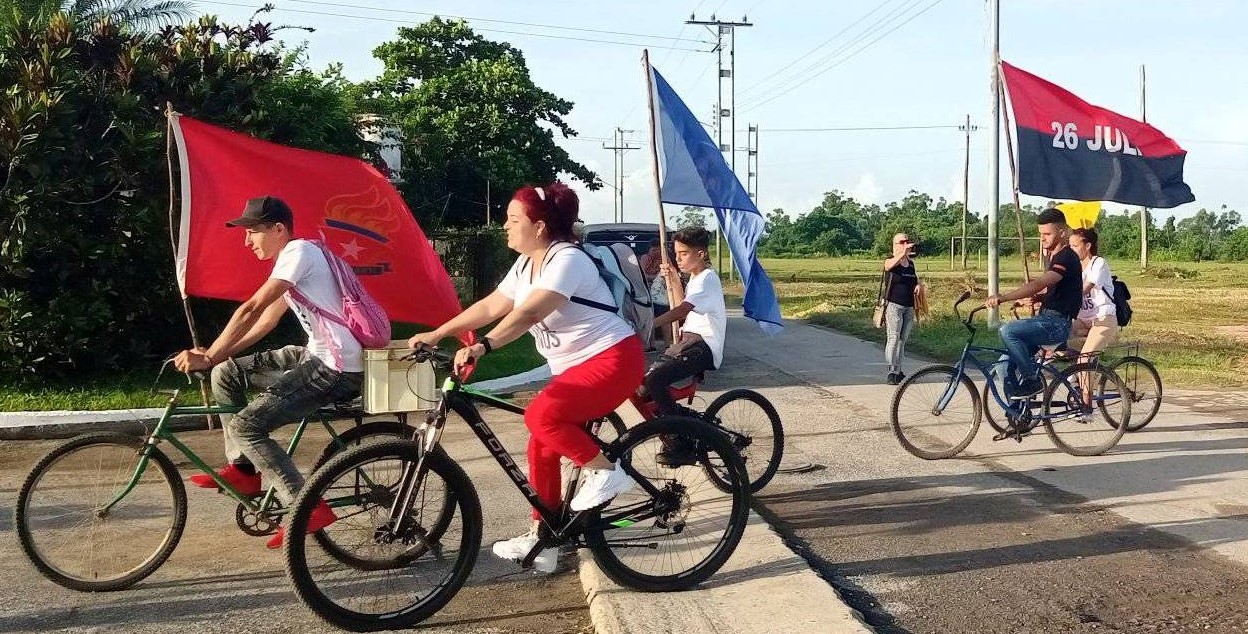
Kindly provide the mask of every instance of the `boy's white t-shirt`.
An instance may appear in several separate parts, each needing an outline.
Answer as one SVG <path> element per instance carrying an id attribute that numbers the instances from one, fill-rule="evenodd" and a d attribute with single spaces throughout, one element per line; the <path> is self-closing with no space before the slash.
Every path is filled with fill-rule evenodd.
<path id="1" fill-rule="evenodd" d="M 721 366 L 726 330 L 726 310 L 721 283 L 716 272 L 708 268 L 691 277 L 686 287 L 684 301 L 689 303 L 694 307 L 686 317 L 681 331 L 699 334 L 713 353 L 713 360 L 716 368 Z"/>
<path id="2" fill-rule="evenodd" d="M 636 333 L 617 313 L 568 301 L 530 328 L 538 351 L 548 361 L 553 375 L 558 375 L 606 350 Z M 534 290 L 541 289 L 555 292 L 567 298 L 577 297 L 610 306 L 615 306 L 615 299 L 591 258 L 577 247 L 566 243 L 555 243 L 546 254 L 546 262 L 536 279 L 531 280 L 535 264 L 526 256 L 520 256 L 497 287 L 500 292 L 513 301 L 515 307 L 520 307 Z"/>
<path id="3" fill-rule="evenodd" d="M 1094 287 L 1091 292 L 1083 297 L 1078 319 L 1087 322 L 1116 316 L 1116 309 L 1112 299 L 1113 287 L 1111 272 L 1105 259 L 1096 255 L 1082 272 L 1083 284 L 1093 283 Z"/>
<path id="4" fill-rule="evenodd" d="M 277 256 L 270 278 L 291 282 L 301 294 L 322 310 L 342 318 L 342 294 L 319 246 L 307 240 L 297 239 L 289 242 Z M 324 362 L 327 367 L 342 372 L 363 372 L 363 353 L 361 345 L 347 328 L 326 319 L 321 329 L 316 326 L 317 315 L 291 298 L 289 291 L 283 296 L 309 337 L 307 348 L 310 354 Z M 331 350 L 331 343 L 324 338 L 327 333 L 339 349 L 342 363 L 340 367 Z"/>

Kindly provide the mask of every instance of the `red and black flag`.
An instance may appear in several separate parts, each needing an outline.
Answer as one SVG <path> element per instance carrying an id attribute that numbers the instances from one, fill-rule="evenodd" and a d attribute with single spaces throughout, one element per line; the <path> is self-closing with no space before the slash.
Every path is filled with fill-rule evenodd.
<path id="1" fill-rule="evenodd" d="M 1014 113 L 1018 142 L 1018 170 L 1019 190 L 1023 193 L 1057 199 L 1116 202 L 1155 208 L 1170 208 L 1195 200 L 1191 190 L 1183 181 L 1183 169 L 1186 153 L 1178 144 L 1151 125 L 1087 103 L 1067 90 L 1002 61 L 1002 71 Z"/>

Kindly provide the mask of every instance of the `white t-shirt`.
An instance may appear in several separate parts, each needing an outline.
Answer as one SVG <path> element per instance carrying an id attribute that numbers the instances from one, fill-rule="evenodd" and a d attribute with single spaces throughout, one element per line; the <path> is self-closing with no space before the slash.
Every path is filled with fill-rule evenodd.
<path id="1" fill-rule="evenodd" d="M 322 310 L 341 317 L 342 294 L 319 246 L 307 240 L 297 239 L 289 242 L 277 257 L 270 278 L 291 282 L 301 294 Z M 295 301 L 288 292 L 283 296 L 309 337 L 307 348 L 310 354 L 320 359 L 330 368 L 342 372 L 363 372 L 363 348 L 347 328 L 326 319 L 321 327 L 317 327 L 317 315 Z M 337 345 L 341 359 L 341 368 L 334 356 L 330 345 Z M 332 344 L 324 338 L 327 333 L 333 340 Z"/>
<path id="2" fill-rule="evenodd" d="M 701 336 L 712 352 L 716 369 L 721 365 L 726 331 L 726 310 L 721 282 L 713 269 L 708 268 L 691 277 L 685 290 L 686 295 L 683 301 L 691 304 L 694 308 L 686 317 L 681 332 L 695 333 Z"/>
<path id="3" fill-rule="evenodd" d="M 568 301 L 530 328 L 538 351 L 548 362 L 554 375 L 558 375 L 606 350 L 635 333 L 632 327 L 614 312 Z M 569 243 L 557 243 L 547 252 L 546 263 L 535 280 L 531 280 L 535 264 L 525 256 L 520 256 L 498 286 L 499 291 L 514 302 L 515 307 L 521 306 L 534 290 L 541 289 L 555 292 L 569 299 L 573 296 L 611 306 L 615 306 L 615 299 L 589 256 Z"/>
<path id="4" fill-rule="evenodd" d="M 1089 264 L 1082 271 L 1082 277 L 1084 285 L 1091 283 L 1095 285 L 1091 292 L 1083 297 L 1078 319 L 1089 323 L 1095 320 L 1116 316 L 1116 310 L 1112 299 L 1113 287 L 1111 272 L 1105 259 L 1095 255 Z"/>

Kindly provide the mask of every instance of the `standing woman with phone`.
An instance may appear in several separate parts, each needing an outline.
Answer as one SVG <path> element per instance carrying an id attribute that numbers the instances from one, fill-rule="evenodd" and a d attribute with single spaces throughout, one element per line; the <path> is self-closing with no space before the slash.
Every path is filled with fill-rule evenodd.
<path id="1" fill-rule="evenodd" d="M 913 260 L 915 243 L 906 233 L 898 233 L 892 237 L 892 256 L 884 261 L 885 290 L 885 316 L 886 334 L 885 359 L 888 370 L 886 380 L 889 385 L 898 385 L 906 376 L 901 370 L 905 344 L 916 322 L 915 297 L 920 286 Z"/>

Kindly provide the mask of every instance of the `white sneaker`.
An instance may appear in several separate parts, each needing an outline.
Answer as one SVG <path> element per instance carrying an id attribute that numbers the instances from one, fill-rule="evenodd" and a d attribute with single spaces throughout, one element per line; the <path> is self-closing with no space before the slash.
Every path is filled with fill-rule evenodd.
<path id="1" fill-rule="evenodd" d="M 583 481 L 580 487 L 570 503 L 571 510 L 579 512 L 602 505 L 622 493 L 629 491 L 634 487 L 635 483 L 630 476 L 620 469 L 617 462 L 614 469 L 586 469 Z"/>
<path id="2" fill-rule="evenodd" d="M 492 547 L 493 554 L 500 558 L 520 562 L 531 551 L 538 541 L 538 536 L 535 530 L 527 534 L 506 540 L 495 542 Z M 546 548 L 541 551 L 534 560 L 533 565 L 537 572 L 548 574 L 555 571 L 558 561 L 558 548 Z"/>

